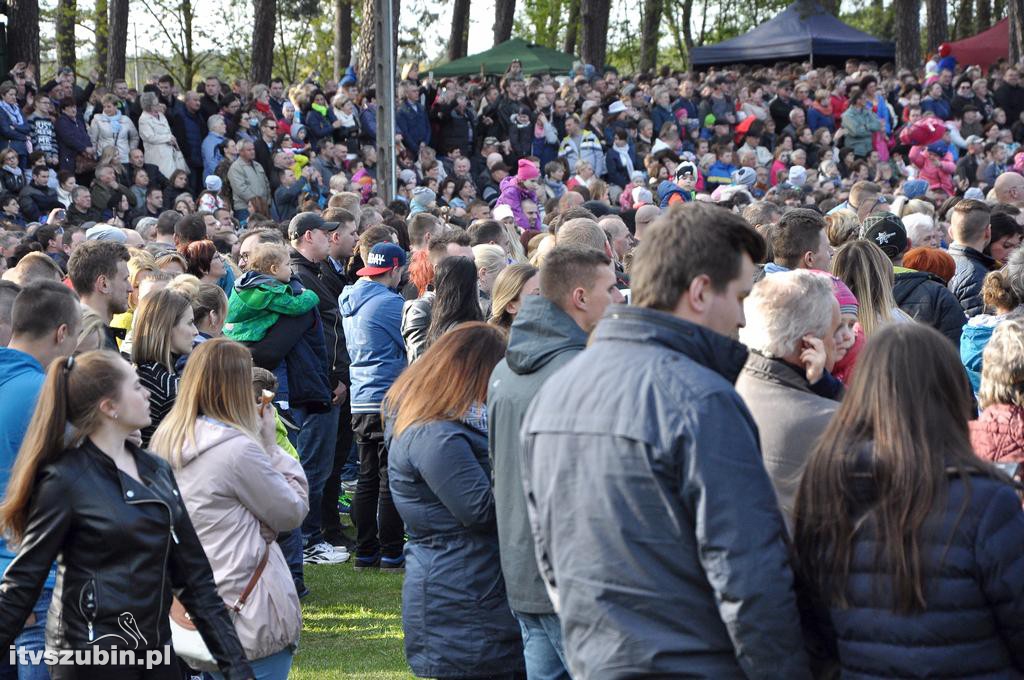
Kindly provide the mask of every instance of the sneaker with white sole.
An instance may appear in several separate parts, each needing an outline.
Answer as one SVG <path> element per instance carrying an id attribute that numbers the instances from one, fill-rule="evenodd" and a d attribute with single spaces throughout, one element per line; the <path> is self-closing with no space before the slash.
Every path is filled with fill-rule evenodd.
<path id="1" fill-rule="evenodd" d="M 343 563 L 350 558 L 350 554 L 343 548 L 333 546 L 326 542 L 322 542 L 304 549 L 303 564 L 338 564 Z"/>

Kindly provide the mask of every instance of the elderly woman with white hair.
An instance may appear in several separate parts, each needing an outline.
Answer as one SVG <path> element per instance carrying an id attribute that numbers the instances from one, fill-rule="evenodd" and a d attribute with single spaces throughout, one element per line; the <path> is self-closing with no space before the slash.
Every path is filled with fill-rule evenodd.
<path id="1" fill-rule="evenodd" d="M 478 296 L 483 318 L 487 319 L 491 316 L 492 293 L 497 277 L 509 263 L 507 254 L 501 246 L 490 244 L 479 244 L 472 248 L 478 275 Z"/>
<path id="2" fill-rule="evenodd" d="M 164 177 L 171 177 L 175 170 L 188 170 L 183 154 L 178 150 L 178 145 L 156 93 L 144 91 L 139 98 L 142 111 L 139 120 L 139 135 L 145 147 L 145 163 L 156 165 Z"/>
<path id="3" fill-rule="evenodd" d="M 912 213 L 904 216 L 902 220 L 912 247 L 920 247 L 941 248 L 943 236 L 942 232 L 936 223 L 933 217 L 925 213 Z"/>
<path id="4" fill-rule="evenodd" d="M 736 389 L 748 406 L 760 433 L 764 462 L 784 515 L 790 522 L 802 471 L 816 439 L 824 431 L 839 403 L 818 393 L 837 357 L 837 346 L 849 346 L 849 327 L 842 323 L 840 308 L 829 276 L 807 270 L 795 270 L 769 275 L 756 284 L 744 303 L 746 325 L 740 329 L 740 339 L 751 352 L 736 384 Z"/>
<path id="5" fill-rule="evenodd" d="M 984 364 L 979 395 L 979 402 L 983 410 L 978 420 L 969 422 L 971 439 L 976 455 L 999 464 L 1007 464 L 1007 472 L 1016 473 L 1024 461 L 1024 392 L 1020 389 L 1024 381 L 1024 318 L 1013 318 L 1005 321 L 996 328 L 984 352 Z"/>

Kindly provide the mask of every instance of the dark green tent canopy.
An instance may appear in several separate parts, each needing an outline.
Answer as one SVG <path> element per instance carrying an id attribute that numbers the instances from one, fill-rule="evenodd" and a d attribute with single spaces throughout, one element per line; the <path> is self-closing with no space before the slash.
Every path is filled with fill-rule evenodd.
<path id="1" fill-rule="evenodd" d="M 517 37 L 498 45 L 489 50 L 440 65 L 433 69 L 435 77 L 453 77 L 469 75 L 504 75 L 513 59 L 520 59 L 524 74 L 551 73 L 568 73 L 572 67 L 573 56 L 550 48 L 530 43 Z"/>

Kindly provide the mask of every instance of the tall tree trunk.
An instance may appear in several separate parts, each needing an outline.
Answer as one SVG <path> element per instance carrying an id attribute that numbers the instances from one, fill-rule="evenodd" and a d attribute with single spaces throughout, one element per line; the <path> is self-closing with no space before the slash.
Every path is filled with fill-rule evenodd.
<path id="1" fill-rule="evenodd" d="M 362 19 L 356 53 L 356 68 L 362 87 L 370 88 L 376 85 L 376 75 L 374 67 L 375 35 L 374 26 L 376 22 L 376 15 L 375 0 L 363 0 L 363 6 Z M 393 0 L 392 4 L 393 24 L 393 34 L 392 38 L 393 50 L 396 55 L 395 64 L 397 68 L 397 49 L 398 41 L 397 34 L 400 17 L 400 9 L 399 0 Z"/>
<path id="2" fill-rule="evenodd" d="M 334 0 L 335 17 L 334 22 L 334 78 L 337 80 L 341 78 L 345 69 L 351 64 L 352 8 L 351 0 Z"/>
<path id="3" fill-rule="evenodd" d="M 497 45 L 510 39 L 512 34 L 515 6 L 515 0 L 495 0 L 495 21 L 493 27 L 493 37 L 494 45 Z"/>
<path id="4" fill-rule="evenodd" d="M 921 0 L 894 0 L 894 28 L 896 40 L 896 68 L 916 69 L 921 64 L 920 45 L 920 31 L 919 20 Z"/>
<path id="5" fill-rule="evenodd" d="M 9 9 L 8 13 L 9 29 L 16 26 L 18 30 L 8 30 L 7 37 L 8 63 L 11 67 L 19 62 L 35 64 L 37 78 L 41 75 L 38 70 L 40 62 L 39 31 L 39 7 L 38 0 L 8 0 Z"/>
<path id="6" fill-rule="evenodd" d="M 682 21 L 683 36 L 687 51 L 691 50 L 694 44 L 691 22 L 692 22 L 692 14 L 693 0 L 683 0 L 682 16 L 681 23 Z"/>
<path id="7" fill-rule="evenodd" d="M 1012 64 L 1018 64 L 1024 57 L 1024 0 L 1007 0 L 1009 23 L 1010 38 L 1009 43 L 1009 62 Z"/>
<path id="8" fill-rule="evenodd" d="M 99 76 L 98 82 L 103 83 L 107 82 L 106 74 L 108 58 L 109 24 L 108 7 L 108 0 L 95 0 L 95 6 L 94 10 L 95 18 L 95 56 L 97 64 L 97 72 Z"/>
<path id="9" fill-rule="evenodd" d="M 975 30 L 979 32 L 991 27 L 991 0 L 977 0 Z"/>
<path id="10" fill-rule="evenodd" d="M 452 20 L 447 56 L 450 62 L 466 56 L 467 52 L 468 36 L 470 13 L 470 0 L 454 0 Z"/>
<path id="11" fill-rule="evenodd" d="M 992 17 L 995 23 L 1006 17 L 1006 7 L 1005 0 L 994 0 L 993 5 L 993 12 Z"/>
<path id="12" fill-rule="evenodd" d="M 56 37 L 58 66 L 68 66 L 74 69 L 76 65 L 75 23 L 77 13 L 76 0 L 58 0 L 56 12 Z"/>
<path id="13" fill-rule="evenodd" d="M 273 66 L 274 39 L 276 23 L 276 0 L 254 0 L 254 19 L 252 35 L 251 64 L 249 77 L 252 84 L 258 83 L 269 84 L 272 74 Z"/>
<path id="14" fill-rule="evenodd" d="M 641 40 L 641 50 L 639 70 L 643 72 L 654 71 L 656 67 L 659 31 L 664 7 L 664 0 L 645 0 Z"/>
<path id="15" fill-rule="evenodd" d="M 610 7 L 610 0 L 581 0 L 580 11 L 580 21 L 582 28 L 582 38 L 580 42 L 580 48 L 581 58 L 584 63 L 592 65 L 601 73 L 605 65 Z"/>
<path id="16" fill-rule="evenodd" d="M 955 32 L 957 39 L 972 35 L 974 33 L 972 20 L 973 14 L 973 3 L 969 0 L 960 0 L 955 21 Z"/>
<path id="17" fill-rule="evenodd" d="M 563 51 L 568 54 L 575 54 L 577 46 L 578 29 L 580 18 L 580 6 L 581 0 L 570 0 L 569 11 L 565 40 Z"/>
<path id="18" fill-rule="evenodd" d="M 927 0 L 927 40 L 926 47 L 929 55 L 933 54 L 937 51 L 940 44 L 948 40 L 948 18 L 946 0 Z"/>
<path id="19" fill-rule="evenodd" d="M 106 70 L 107 81 L 111 86 L 115 79 L 124 79 L 126 72 L 126 58 L 127 36 L 129 13 L 129 0 L 110 0 L 109 39 Z"/>
<path id="20" fill-rule="evenodd" d="M 822 0 L 821 4 L 823 8 L 830 13 L 838 16 L 839 11 L 840 7 L 840 0 Z"/>

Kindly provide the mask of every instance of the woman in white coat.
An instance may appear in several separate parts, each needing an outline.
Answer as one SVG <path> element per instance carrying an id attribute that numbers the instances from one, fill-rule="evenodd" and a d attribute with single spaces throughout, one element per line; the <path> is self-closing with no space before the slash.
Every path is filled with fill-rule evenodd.
<path id="1" fill-rule="evenodd" d="M 287 680 L 302 624 L 301 610 L 294 582 L 276 536 L 299 527 L 308 510 L 308 484 L 300 463 L 277 445 L 275 435 L 276 417 L 272 406 L 258 407 L 253 393 L 251 356 L 244 346 L 225 338 L 214 338 L 197 345 L 187 364 L 174 406 L 150 441 L 153 452 L 170 462 L 189 516 L 211 565 L 219 594 L 227 605 L 236 602 L 263 563 L 264 567 L 245 603 L 234 617 L 235 628 L 257 680 Z M 215 669 L 198 666 L 218 680 L 224 679 Z"/>
<path id="2" fill-rule="evenodd" d="M 107 148 L 114 147 L 122 164 L 128 164 L 130 151 L 139 147 L 139 134 L 134 124 L 129 117 L 121 113 L 117 107 L 118 99 L 115 95 L 107 94 L 101 98 L 102 111 L 93 116 L 89 128 L 89 134 L 93 144 L 99 154 L 103 153 Z"/>
<path id="3" fill-rule="evenodd" d="M 176 169 L 187 170 L 184 157 L 178 148 L 177 141 L 173 135 L 167 118 L 162 109 L 156 93 L 145 92 L 140 95 L 140 104 L 143 111 L 139 119 L 139 135 L 145 147 L 144 162 L 156 165 L 164 177 L 170 177 Z"/>

